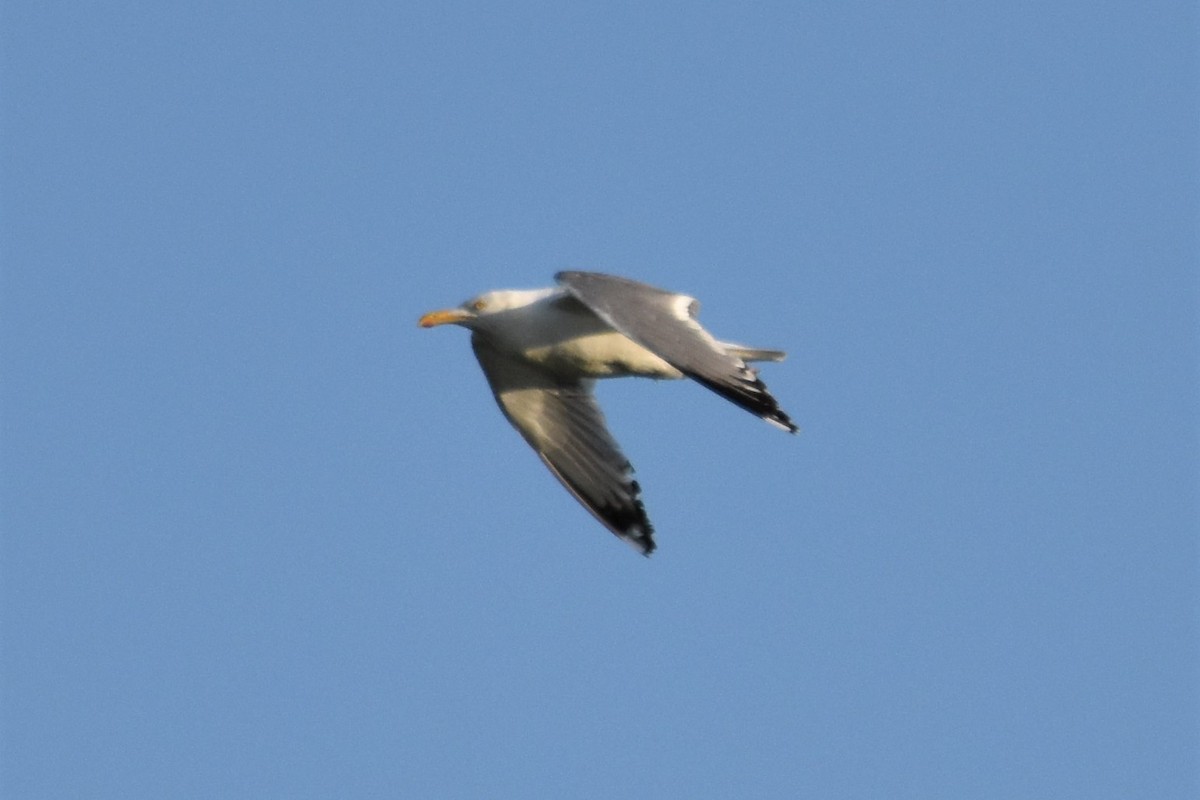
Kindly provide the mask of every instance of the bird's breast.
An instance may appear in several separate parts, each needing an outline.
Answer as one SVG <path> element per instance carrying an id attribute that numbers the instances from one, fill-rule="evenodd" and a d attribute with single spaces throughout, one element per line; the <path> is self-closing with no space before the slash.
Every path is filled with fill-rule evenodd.
<path id="1" fill-rule="evenodd" d="M 586 378 L 598 378 L 632 376 L 673 379 L 683 377 L 680 372 L 664 360 L 619 332 L 610 330 L 576 336 L 526 350 L 525 358 L 557 374 Z"/>

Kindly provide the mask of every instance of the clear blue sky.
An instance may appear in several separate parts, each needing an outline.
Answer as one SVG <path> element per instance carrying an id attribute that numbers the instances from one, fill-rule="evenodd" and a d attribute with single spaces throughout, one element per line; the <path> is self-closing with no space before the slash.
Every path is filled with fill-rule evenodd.
<path id="1" fill-rule="evenodd" d="M 1200 426 L 1198 20 L 1195 3 L 238 3 L 9 1 L 0 10 L 0 266 L 2 593 L 0 792 L 6 798 L 652 797 L 657 798 L 1194 798 L 1200 790 L 1198 527 Z M 460 329 L 418 330 L 416 317 L 488 289 L 542 287 L 562 268 L 610 271 L 699 296 L 716 335 L 791 352 L 763 376 L 804 432 L 789 438 L 693 384 L 620 381 L 599 387 L 611 426 L 636 466 L 661 549 L 647 561 L 609 535 L 562 491 L 497 411 Z"/>

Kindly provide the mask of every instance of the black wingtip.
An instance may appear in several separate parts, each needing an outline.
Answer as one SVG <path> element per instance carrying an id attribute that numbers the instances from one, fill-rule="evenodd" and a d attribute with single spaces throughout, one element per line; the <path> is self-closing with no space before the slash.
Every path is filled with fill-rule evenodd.
<path id="1" fill-rule="evenodd" d="M 631 480 L 629 486 L 633 500 L 633 506 L 618 516 L 609 518 L 609 522 L 618 536 L 634 547 L 644 556 L 649 557 L 656 549 L 654 538 L 654 530 L 641 499 L 641 488 L 637 480 Z"/>
<path id="2" fill-rule="evenodd" d="M 771 395 L 762 381 L 756 378 L 740 386 L 720 383 L 709 380 L 699 375 L 689 373 L 689 377 L 738 406 L 772 425 L 792 434 L 799 433 L 799 428 L 779 406 L 777 400 Z"/>
<path id="3" fill-rule="evenodd" d="M 777 409 L 775 413 L 763 417 L 764 420 L 780 428 L 793 435 L 800 433 L 800 428 L 794 423 L 790 419 L 787 414 L 782 411 Z"/>
<path id="4" fill-rule="evenodd" d="M 594 505 L 584 500 L 580 491 L 565 480 L 563 482 L 580 503 L 615 536 L 635 549 L 643 555 L 648 556 L 655 551 L 654 530 L 641 499 L 641 488 L 637 481 L 630 479 L 628 486 L 628 501 L 615 504 L 603 503 Z M 627 462 L 626 469 L 633 471 Z"/>
<path id="5" fill-rule="evenodd" d="M 642 556 L 649 557 L 657 548 L 653 535 L 653 530 L 647 522 L 643 524 L 637 524 L 624 529 L 612 529 L 614 533 L 622 540 L 638 551 Z"/>
<path id="6" fill-rule="evenodd" d="M 656 551 L 657 546 L 652 537 L 652 532 L 646 531 L 642 539 L 632 542 L 639 550 L 644 557 L 648 558 Z"/>

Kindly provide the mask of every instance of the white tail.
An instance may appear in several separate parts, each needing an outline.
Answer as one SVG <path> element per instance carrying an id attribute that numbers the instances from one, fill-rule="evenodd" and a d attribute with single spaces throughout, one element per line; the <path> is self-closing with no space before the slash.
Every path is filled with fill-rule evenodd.
<path id="1" fill-rule="evenodd" d="M 778 350 L 755 348 L 733 343 L 721 342 L 720 346 L 729 354 L 747 362 L 756 361 L 780 362 L 786 358 L 786 352 Z"/>

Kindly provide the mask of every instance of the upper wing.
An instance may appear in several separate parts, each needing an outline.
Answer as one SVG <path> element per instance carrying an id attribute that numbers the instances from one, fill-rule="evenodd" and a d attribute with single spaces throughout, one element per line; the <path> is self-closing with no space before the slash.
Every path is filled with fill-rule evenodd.
<path id="1" fill-rule="evenodd" d="M 640 487 L 632 477 L 632 467 L 606 428 L 603 415 L 590 391 L 590 382 L 566 381 L 498 352 L 477 333 L 472 335 L 472 346 L 499 406 L 507 418 L 533 448 L 551 472 L 583 506 L 611 531 L 648 556 L 655 548 L 653 531 L 640 498 Z"/>
<path id="2" fill-rule="evenodd" d="M 558 273 L 555 277 L 571 294 L 612 327 L 657 355 L 684 373 L 732 402 L 780 428 L 795 433 L 797 429 L 762 382 L 742 358 L 732 354 L 697 323 L 694 317 L 698 304 L 694 299 L 623 278 L 596 273 L 569 271 Z"/>

